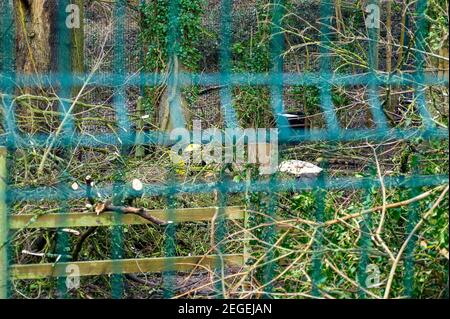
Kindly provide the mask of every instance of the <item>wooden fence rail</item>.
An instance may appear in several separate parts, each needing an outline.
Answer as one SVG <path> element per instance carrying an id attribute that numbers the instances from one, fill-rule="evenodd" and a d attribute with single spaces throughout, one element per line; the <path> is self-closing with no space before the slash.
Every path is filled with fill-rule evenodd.
<path id="1" fill-rule="evenodd" d="M 218 262 L 223 260 L 226 264 L 239 266 L 244 264 L 243 255 L 238 254 L 217 256 L 213 255 L 202 256 L 174 257 L 144 258 L 113 260 L 88 261 L 61 263 L 54 264 L 50 263 L 37 264 L 11 265 L 11 277 L 15 279 L 37 279 L 49 277 L 61 277 L 69 275 L 66 270 L 69 265 L 78 267 L 80 276 L 107 275 L 115 273 L 119 270 L 121 274 L 134 273 L 138 273 L 161 272 L 169 270 L 167 265 L 171 265 L 170 270 L 179 271 L 189 271 L 195 269 L 204 270 L 205 268 L 213 268 Z"/>
<path id="2" fill-rule="evenodd" d="M 64 214 L 54 213 L 38 216 L 30 214 L 12 215 L 10 219 L 9 229 L 31 228 L 47 228 L 70 227 L 105 226 L 110 226 L 119 224 L 115 220 L 114 213 L 110 212 L 106 212 L 99 215 L 95 213 L 74 213 Z M 199 208 L 191 208 L 175 209 L 175 222 L 204 221 L 211 220 L 214 216 L 219 208 L 217 207 L 201 207 Z M 233 206 L 223 208 L 226 218 L 232 220 L 244 218 L 245 212 L 241 207 Z M 137 215 L 122 215 L 120 225 L 132 225 L 149 224 L 149 221 Z M 167 213 L 162 209 L 147 211 L 150 215 L 164 221 L 167 221 Z"/>

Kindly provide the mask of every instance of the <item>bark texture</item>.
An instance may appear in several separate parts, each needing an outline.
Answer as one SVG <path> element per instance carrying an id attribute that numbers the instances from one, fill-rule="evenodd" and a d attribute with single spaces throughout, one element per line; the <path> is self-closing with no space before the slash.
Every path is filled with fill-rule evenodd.
<path id="1" fill-rule="evenodd" d="M 54 25 L 56 9 L 57 5 L 56 0 L 15 0 L 15 9 L 17 45 L 16 46 L 16 68 L 19 73 L 30 74 L 50 72 L 53 64 L 54 55 L 51 50 L 54 40 L 52 36 L 54 33 Z"/>

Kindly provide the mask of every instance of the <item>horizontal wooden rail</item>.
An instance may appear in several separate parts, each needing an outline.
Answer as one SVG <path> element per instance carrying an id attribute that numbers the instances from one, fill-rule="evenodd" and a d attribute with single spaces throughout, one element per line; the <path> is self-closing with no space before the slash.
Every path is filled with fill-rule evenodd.
<path id="1" fill-rule="evenodd" d="M 99 215 L 92 213 L 47 214 L 37 217 L 31 214 L 12 215 L 10 219 L 10 229 L 35 228 L 47 228 L 70 227 L 103 226 L 119 225 L 137 225 L 150 223 L 149 221 L 138 216 L 129 214 L 122 217 L 120 221 L 115 221 L 114 213 L 110 212 L 106 212 Z M 218 207 L 202 207 L 198 208 L 191 208 L 175 209 L 175 222 L 200 221 L 211 220 L 217 211 Z M 244 219 L 245 212 L 241 207 L 232 206 L 223 208 L 227 219 Z M 151 215 L 167 222 L 167 211 L 161 209 L 149 211 Z"/>
<path id="2" fill-rule="evenodd" d="M 13 279 L 38 279 L 52 277 L 62 277 L 70 275 L 67 271 L 69 264 L 71 270 L 76 266 L 79 270 L 79 276 L 109 275 L 115 273 L 123 274 L 132 273 L 137 273 L 160 272 L 171 270 L 176 271 L 188 271 L 193 269 L 198 266 L 200 271 L 204 267 L 212 268 L 221 260 L 219 256 L 215 255 L 207 256 L 171 257 L 126 259 L 118 260 L 83 261 L 79 262 L 55 263 L 57 264 L 48 263 L 24 265 L 10 265 L 11 275 Z M 244 256 L 240 254 L 232 254 L 228 255 L 222 255 L 223 261 L 229 265 L 242 266 L 244 263 Z"/>

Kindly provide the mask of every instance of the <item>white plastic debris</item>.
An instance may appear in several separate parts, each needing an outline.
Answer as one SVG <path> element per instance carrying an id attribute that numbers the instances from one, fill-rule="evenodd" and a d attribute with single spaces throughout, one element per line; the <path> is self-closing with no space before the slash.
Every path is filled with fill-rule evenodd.
<path id="1" fill-rule="evenodd" d="M 288 161 L 283 161 L 279 166 L 279 171 L 282 172 L 288 173 L 296 176 L 297 177 L 310 177 L 319 175 L 323 170 L 322 168 L 318 167 L 318 166 L 308 162 L 297 160 L 286 160 Z"/>
<path id="2" fill-rule="evenodd" d="M 141 181 L 138 179 L 133 179 L 132 184 L 132 188 L 136 191 L 141 191 L 143 189 L 143 185 Z"/>
<path id="3" fill-rule="evenodd" d="M 71 186 L 71 188 L 75 191 L 79 189 L 79 186 L 77 182 L 74 182 Z"/>

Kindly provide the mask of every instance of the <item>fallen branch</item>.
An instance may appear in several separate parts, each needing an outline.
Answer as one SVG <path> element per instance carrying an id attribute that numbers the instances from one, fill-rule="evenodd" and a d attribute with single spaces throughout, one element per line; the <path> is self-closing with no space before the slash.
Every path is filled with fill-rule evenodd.
<path id="1" fill-rule="evenodd" d="M 357 288 L 360 289 L 369 295 L 376 299 L 380 299 L 380 296 L 377 295 L 370 291 L 371 290 L 366 289 L 359 284 L 354 280 L 349 277 L 344 273 L 336 266 L 327 259 L 325 257 L 325 263 L 331 268 L 339 275 L 344 279 L 350 283 Z"/>
<path id="2" fill-rule="evenodd" d="M 386 204 L 386 188 L 384 182 L 384 178 L 382 175 L 380 166 L 375 148 L 372 147 L 372 145 L 368 145 L 372 148 L 376 164 L 377 169 L 377 173 L 380 183 L 382 194 L 382 205 L 380 221 L 375 233 L 375 237 L 376 241 L 380 244 L 389 256 L 392 261 L 396 260 L 395 259 L 394 255 L 385 242 L 382 238 L 381 235 L 386 218 L 387 211 Z"/>
<path id="3" fill-rule="evenodd" d="M 83 245 L 87 238 L 91 235 L 96 231 L 98 227 L 96 226 L 91 226 L 81 235 L 74 248 L 72 255 L 72 259 L 73 261 L 77 261 Z M 89 175 L 85 177 L 86 191 L 86 195 L 88 203 L 89 204 L 91 208 L 95 203 L 95 202 L 92 191 L 93 181 L 90 175 Z"/>
<path id="4" fill-rule="evenodd" d="M 290 224 L 290 222 L 302 224 L 305 224 L 316 227 L 328 227 L 352 219 L 357 218 L 370 213 L 374 213 L 383 210 L 383 205 L 382 205 L 360 211 L 360 212 L 350 214 L 331 220 L 329 220 L 323 223 L 319 223 L 314 221 L 300 218 L 295 218 L 277 221 L 275 224 L 280 226 L 282 228 L 295 228 L 295 226 Z M 435 193 L 436 191 L 440 191 L 444 189 L 446 185 L 441 185 L 433 189 L 427 191 L 412 198 L 405 200 L 393 203 L 385 204 L 384 207 L 388 209 L 396 208 L 406 206 L 424 199 Z M 292 210 L 287 206 L 279 203 L 278 206 L 288 212 Z"/>
<path id="5" fill-rule="evenodd" d="M 98 215 L 107 211 L 116 212 L 124 214 L 130 214 L 137 215 L 157 225 L 162 225 L 164 226 L 170 223 L 159 219 L 151 215 L 148 211 L 143 208 L 116 206 L 112 205 L 109 201 L 104 203 L 97 203 L 95 206 L 95 213 Z"/>
<path id="6" fill-rule="evenodd" d="M 86 239 L 96 231 L 98 227 L 96 226 L 92 226 L 94 227 L 89 227 L 80 237 L 77 243 L 76 244 L 72 254 L 72 259 L 73 261 L 77 261 L 82 247 Z"/>
<path id="7" fill-rule="evenodd" d="M 359 217 L 366 214 L 375 212 L 380 211 L 384 208 L 386 209 L 399 208 L 397 207 L 407 206 L 413 203 L 424 199 L 431 195 L 437 191 L 444 189 L 445 185 L 441 185 L 437 187 L 412 198 L 402 201 L 383 205 L 364 210 L 360 212 L 347 215 L 343 217 L 328 221 L 324 223 L 325 226 L 329 226 L 351 219 Z"/>
<path id="8" fill-rule="evenodd" d="M 384 299 L 388 299 L 393 281 L 396 269 L 404 251 L 406 248 L 409 242 L 413 237 L 418 230 L 422 225 L 434 211 L 444 199 L 449 190 L 449 186 L 447 185 L 431 208 L 426 212 L 410 233 L 402 245 L 395 258 L 392 266 L 390 272 L 387 282 L 386 287 L 384 294 Z"/>
<path id="9" fill-rule="evenodd" d="M 55 258 L 57 262 L 58 261 L 63 257 L 70 260 L 72 257 L 69 255 L 65 255 L 49 253 L 39 253 L 33 252 L 26 250 L 22 250 L 21 254 L 28 255 L 37 257 L 48 258 Z"/>

